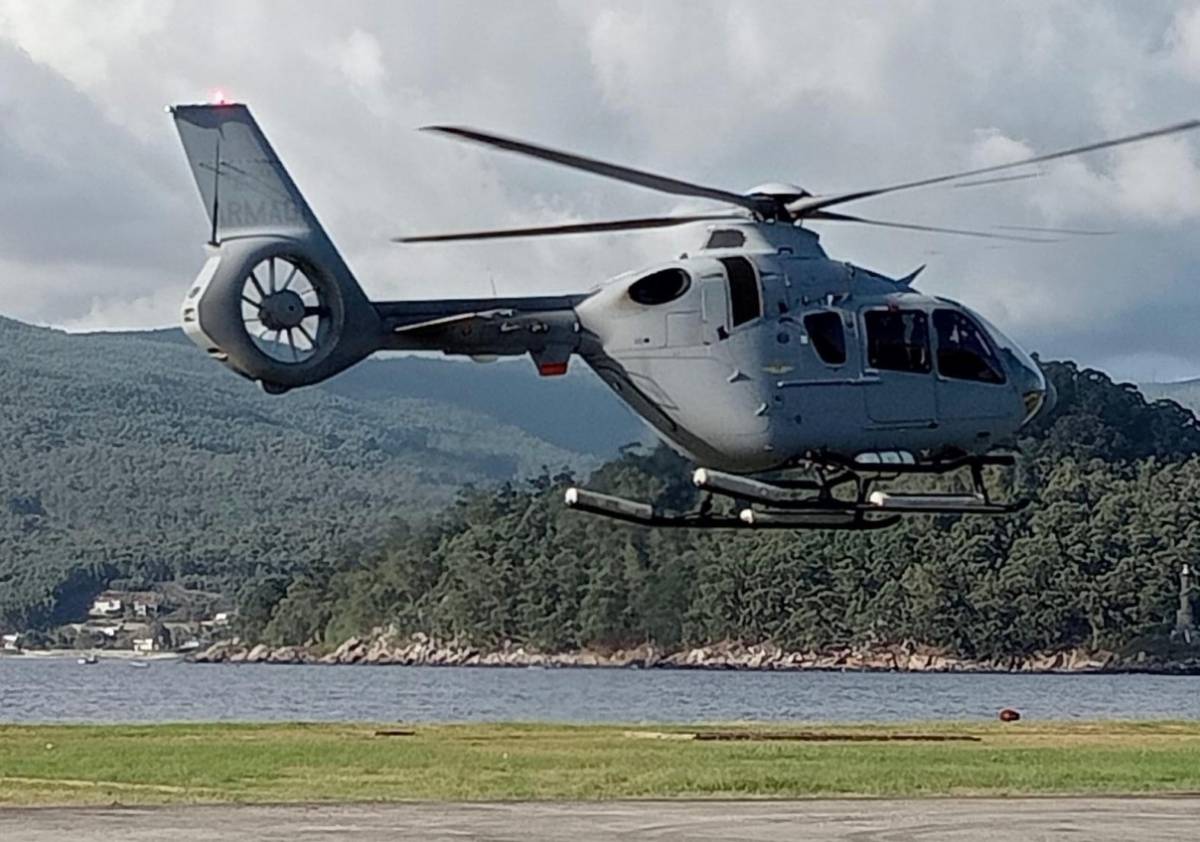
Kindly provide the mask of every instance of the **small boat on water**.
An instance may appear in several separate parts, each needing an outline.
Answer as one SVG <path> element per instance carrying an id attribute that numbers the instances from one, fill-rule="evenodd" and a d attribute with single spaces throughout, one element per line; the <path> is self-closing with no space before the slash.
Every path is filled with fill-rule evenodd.
<path id="1" fill-rule="evenodd" d="M 94 654 L 89 653 L 78 658 L 76 662 L 80 665 L 93 665 L 98 663 L 98 657 Z"/>
<path id="2" fill-rule="evenodd" d="M 139 660 L 129 661 L 129 666 L 133 668 L 142 669 L 147 669 L 151 666 L 148 662 Z"/>

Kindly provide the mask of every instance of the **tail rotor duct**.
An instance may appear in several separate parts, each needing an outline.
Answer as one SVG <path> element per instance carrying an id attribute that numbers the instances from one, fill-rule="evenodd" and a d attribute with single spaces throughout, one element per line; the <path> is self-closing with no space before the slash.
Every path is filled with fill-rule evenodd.
<path id="1" fill-rule="evenodd" d="M 241 291 L 241 317 L 247 334 L 258 350 L 274 362 L 287 365 L 304 363 L 316 355 L 326 345 L 331 333 L 328 293 L 323 290 L 317 273 L 308 270 L 300 259 L 289 255 L 273 255 L 260 261 L 247 272 Z"/>

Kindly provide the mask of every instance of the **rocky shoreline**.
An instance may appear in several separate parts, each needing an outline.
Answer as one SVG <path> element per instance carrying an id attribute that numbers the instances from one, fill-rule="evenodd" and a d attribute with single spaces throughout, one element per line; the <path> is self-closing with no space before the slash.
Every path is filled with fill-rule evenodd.
<path id="1" fill-rule="evenodd" d="M 768 643 L 749 645 L 733 641 L 666 652 L 650 644 L 610 651 L 541 652 L 512 644 L 490 651 L 459 643 L 438 641 L 420 633 L 406 637 L 384 630 L 368 637 L 351 637 L 331 651 L 299 646 L 250 645 L 236 640 L 220 641 L 188 658 L 195 663 L 447 666 L 578 668 L 640 668 L 717 670 L 914 672 L 1039 673 L 1109 673 L 1130 672 L 1174 674 L 1200 674 L 1200 656 L 1186 660 L 1158 661 L 1142 653 L 1129 659 L 1108 651 L 1073 650 L 990 660 L 960 658 L 931 648 L 917 645 L 799 651 L 787 651 Z"/>

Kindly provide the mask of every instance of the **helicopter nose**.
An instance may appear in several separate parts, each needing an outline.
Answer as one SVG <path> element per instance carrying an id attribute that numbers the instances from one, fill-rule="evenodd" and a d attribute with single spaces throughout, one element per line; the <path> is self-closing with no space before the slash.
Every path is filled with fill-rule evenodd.
<path id="1" fill-rule="evenodd" d="M 1035 362 L 1021 363 L 1017 380 L 1025 410 L 1025 415 L 1021 423 L 1022 428 L 1037 418 L 1052 411 L 1057 403 L 1057 392 L 1052 382 L 1047 379 Z"/>
<path id="2" fill-rule="evenodd" d="M 1047 388 L 1047 393 L 1043 405 L 1040 409 L 1041 413 L 1049 414 L 1056 408 L 1058 396 L 1057 391 L 1052 381 L 1046 378 Z"/>

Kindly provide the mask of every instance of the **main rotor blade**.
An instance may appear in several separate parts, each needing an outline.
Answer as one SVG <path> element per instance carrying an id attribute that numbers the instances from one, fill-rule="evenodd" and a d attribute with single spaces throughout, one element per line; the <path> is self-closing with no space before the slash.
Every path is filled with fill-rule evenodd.
<path id="1" fill-rule="evenodd" d="M 393 242 L 404 243 L 416 243 L 482 240 L 537 236 L 609 232 L 663 228 L 705 221 L 738 219 L 743 221 L 745 216 L 730 214 L 701 214 L 687 216 L 655 217 L 509 229 L 398 237 L 392 238 Z"/>
<path id="2" fill-rule="evenodd" d="M 1040 170 L 1035 172 L 981 179 L 961 182 L 951 185 L 951 188 L 967 188 L 981 186 L 1024 180 L 1041 177 L 1043 174 Z"/>
<path id="3" fill-rule="evenodd" d="M 1144 132 L 1076 147 L 1007 163 L 985 167 L 882 187 L 821 197 L 805 197 L 791 203 L 786 207 L 795 217 L 802 218 L 819 209 L 889 193 L 941 183 L 967 177 L 988 174 L 1018 167 L 1074 156 L 1090 152 L 1148 140 L 1168 135 L 1200 128 L 1200 120 L 1191 120 L 1184 122 Z"/>
<path id="4" fill-rule="evenodd" d="M 804 218 L 811 221 L 831 221 L 852 222 L 876 226 L 945 234 L 950 234 L 992 239 L 1034 243 L 1053 243 L 1059 240 L 1044 238 L 1001 234 L 967 229 L 949 228 L 866 218 L 818 209 Z"/>
<path id="5" fill-rule="evenodd" d="M 746 196 L 721 189 L 692 183 L 644 171 L 585 157 L 463 127 L 447 126 L 426 126 L 421 131 L 434 132 L 458 139 L 465 140 L 548 161 L 572 168 L 671 194 L 711 199 L 732 204 L 754 210 L 756 206 L 753 200 Z"/>
<path id="6" fill-rule="evenodd" d="M 1029 226 L 1015 225 L 995 225 L 995 229 L 1003 230 L 1051 233 L 1078 236 L 1109 236 L 1118 232 L 1111 230 L 1099 230 Z"/>

